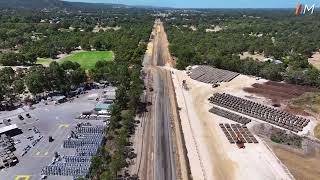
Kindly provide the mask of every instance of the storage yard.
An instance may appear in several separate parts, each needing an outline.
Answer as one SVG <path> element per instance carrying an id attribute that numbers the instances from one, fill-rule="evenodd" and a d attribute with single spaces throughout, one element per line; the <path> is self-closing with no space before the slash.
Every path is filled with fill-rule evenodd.
<path id="1" fill-rule="evenodd" d="M 5 163 L 4 171 L 0 171 L 0 179 L 19 179 L 38 180 L 45 177 L 50 180 L 71 180 L 75 177 L 82 177 L 88 174 L 91 163 L 91 158 L 97 151 L 99 147 L 104 140 L 104 132 L 108 124 L 109 115 L 107 110 L 97 111 L 93 111 L 98 103 L 112 103 L 112 100 L 107 100 L 112 96 L 106 96 L 113 88 L 109 87 L 105 89 L 98 89 L 88 90 L 87 92 L 69 100 L 61 104 L 58 104 L 52 101 L 43 101 L 33 106 L 33 108 L 24 107 L 14 111 L 0 113 L 1 119 L 10 119 L 10 123 L 18 127 L 8 133 L 8 138 L 2 133 L 1 138 L 2 142 L 8 142 L 15 146 L 11 153 L 16 156 L 17 162 Z M 12 156 L 6 155 L 5 159 Z M 89 116 L 85 112 L 90 112 Z"/>
<path id="2" fill-rule="evenodd" d="M 251 122 L 251 119 L 245 117 L 231 112 L 217 107 L 213 107 L 213 108 L 208 111 L 212 113 L 213 113 L 219 116 L 224 117 L 226 118 L 245 125 Z"/>
<path id="3" fill-rule="evenodd" d="M 72 176 L 76 178 L 80 177 L 84 177 L 88 175 L 90 169 L 92 156 L 93 156 L 97 153 L 98 149 L 104 141 L 104 135 L 105 127 L 102 125 L 94 126 L 90 123 L 79 123 L 71 133 L 70 137 L 63 141 L 63 148 L 75 149 L 75 155 L 62 155 L 56 154 L 52 163 L 44 168 L 42 170 L 41 174 L 51 176 L 49 175 L 60 176 Z"/>
<path id="4" fill-rule="evenodd" d="M 210 75 L 206 75 L 206 68 L 202 69 L 198 69 L 196 65 L 192 70 L 184 71 L 173 70 L 173 80 L 177 97 L 178 104 L 181 109 L 180 112 L 181 122 L 187 147 L 191 170 L 194 179 L 249 179 L 254 176 L 257 179 L 295 179 L 284 163 L 280 161 L 271 148 L 271 145 L 252 131 L 253 126 L 261 124 L 267 124 L 272 127 L 299 135 L 306 135 L 311 131 L 315 123 L 312 117 L 307 117 L 284 111 L 281 106 L 274 106 L 274 101 L 257 93 L 248 92 L 247 89 L 258 87 L 265 84 L 282 89 L 292 86 L 281 83 L 267 82 L 269 81 L 259 78 L 246 76 L 241 74 L 225 79 L 220 79 L 218 75 L 215 75 L 214 79 L 203 79 L 200 77 L 208 77 L 213 78 L 212 74 L 217 74 L 221 74 L 220 70 L 211 69 Z M 294 96 L 298 96 L 302 90 L 297 92 Z M 188 89 L 183 88 L 183 85 L 187 85 Z M 217 86 L 212 86 L 216 83 L 220 84 Z"/>
<path id="5" fill-rule="evenodd" d="M 227 108 L 233 111 L 239 112 L 272 124 L 289 130 L 297 133 L 303 130 L 303 128 L 307 126 L 310 121 L 309 119 L 304 118 L 290 114 L 286 112 L 280 111 L 271 107 L 267 106 L 251 101 L 228 94 L 216 94 L 210 98 L 210 102 L 217 105 Z"/>
<path id="6" fill-rule="evenodd" d="M 239 124 L 221 124 L 223 123 L 219 124 L 219 125 L 226 136 L 228 140 L 231 144 L 238 143 L 236 144 L 243 143 L 259 143 L 257 140 L 251 133 L 246 126 L 242 126 Z M 242 147 L 244 147 L 243 145 Z"/>

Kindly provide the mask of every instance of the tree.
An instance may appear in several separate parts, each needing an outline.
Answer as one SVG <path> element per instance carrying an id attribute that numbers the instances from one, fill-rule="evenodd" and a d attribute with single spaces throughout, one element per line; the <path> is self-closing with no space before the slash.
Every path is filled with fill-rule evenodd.
<path id="1" fill-rule="evenodd" d="M 29 91 L 33 94 L 35 95 L 41 93 L 43 93 L 48 87 L 47 79 L 45 76 L 45 70 L 43 67 L 39 66 L 39 67 L 30 68 L 30 70 L 26 77 L 25 81 Z"/>
<path id="2" fill-rule="evenodd" d="M 281 72 L 283 72 L 283 67 L 280 65 L 270 63 L 266 63 L 262 68 L 260 71 L 259 75 L 267 79 L 269 79 L 275 81 L 281 81 L 283 78 Z"/>
<path id="3" fill-rule="evenodd" d="M 22 79 L 18 79 L 14 81 L 13 84 L 13 89 L 15 94 L 21 94 L 25 91 L 25 87 L 24 82 Z"/>
<path id="4" fill-rule="evenodd" d="M 46 77 L 49 83 L 51 89 L 59 92 L 64 93 L 70 90 L 70 86 L 69 83 L 67 83 L 66 73 L 65 72 L 58 63 L 54 61 L 55 62 L 51 62 L 49 66 L 46 70 Z"/>
<path id="5" fill-rule="evenodd" d="M 80 45 L 83 50 L 90 51 L 91 50 L 91 46 L 89 42 L 90 41 L 83 40 Z"/>
<path id="6" fill-rule="evenodd" d="M 10 86 L 14 80 L 15 74 L 14 70 L 10 67 L 6 67 L 0 70 L 0 83 L 1 85 L 5 85 Z"/>
<path id="7" fill-rule="evenodd" d="M 7 53 L 3 54 L 0 60 L 0 64 L 2 64 L 4 66 L 14 66 L 18 65 L 17 57 L 16 57 L 15 53 L 9 52 L 11 53 Z"/>
<path id="8" fill-rule="evenodd" d="M 86 81 L 86 74 L 84 70 L 80 68 L 77 69 L 70 72 L 70 83 L 75 86 L 77 86 Z"/>
<path id="9" fill-rule="evenodd" d="M 4 89 L 5 87 L 4 86 L 0 86 L 0 101 L 3 101 L 4 99 L 5 94 L 6 90 Z"/>
<path id="10" fill-rule="evenodd" d="M 95 39 L 93 42 L 93 48 L 97 50 L 101 50 L 102 48 L 102 43 L 100 39 Z"/>
<path id="11" fill-rule="evenodd" d="M 75 70 L 79 68 L 80 68 L 81 65 L 79 63 L 70 61 L 63 61 L 62 65 L 61 63 L 61 68 L 65 70 L 72 70 L 70 69 Z"/>

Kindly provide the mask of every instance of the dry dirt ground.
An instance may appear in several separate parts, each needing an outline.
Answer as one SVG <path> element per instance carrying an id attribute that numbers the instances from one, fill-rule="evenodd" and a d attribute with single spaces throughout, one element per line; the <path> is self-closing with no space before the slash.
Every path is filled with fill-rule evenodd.
<path id="1" fill-rule="evenodd" d="M 310 128 L 311 135 L 314 134 L 317 138 L 316 133 L 318 132 L 316 128 L 313 130 L 315 123 L 319 121 L 319 114 L 312 112 L 314 111 L 307 110 L 314 106 L 314 102 L 312 106 L 305 102 L 309 98 L 304 98 L 309 94 L 315 94 L 319 89 L 302 86 L 286 84 L 284 83 L 272 82 L 268 81 L 270 82 L 252 84 L 252 87 L 243 89 L 247 92 L 255 94 L 269 99 L 269 103 L 277 103 L 281 104 L 283 110 L 296 114 L 311 117 L 309 116 L 313 115 L 312 119 L 317 120 Z M 268 143 L 276 155 L 287 167 L 296 179 L 301 180 L 314 180 L 319 179 L 320 175 L 320 170 L 315 167 L 319 167 L 320 163 L 320 153 L 316 152 L 313 154 L 305 156 L 303 152 L 299 152 L 299 150 L 290 148 L 287 146 L 277 144 L 270 142 Z M 296 100 L 304 105 L 302 106 L 295 105 Z M 315 98 L 311 98 L 310 102 L 315 100 Z M 320 127 L 319 125 L 316 127 Z"/>
<path id="2" fill-rule="evenodd" d="M 279 106 L 283 110 L 295 114 L 307 117 L 314 121 L 312 123 L 319 123 L 319 110 L 320 112 L 319 103 L 320 98 L 319 93 L 319 89 L 305 86 L 296 85 L 269 81 L 264 83 L 256 83 L 252 85 L 252 86 L 248 88 L 244 88 L 245 92 L 252 93 L 265 98 L 269 100 L 269 104 L 275 104 Z M 313 132 L 313 130 L 310 131 Z"/>
<path id="3" fill-rule="evenodd" d="M 243 52 L 245 53 L 239 54 L 241 60 L 242 59 L 251 58 L 255 60 L 261 61 L 267 57 L 263 57 L 265 56 L 260 54 L 255 54 L 253 55 L 248 52 Z"/>
<path id="4" fill-rule="evenodd" d="M 320 118 L 320 93 L 318 92 L 309 92 L 311 93 L 306 93 L 301 96 L 298 97 L 290 100 L 289 105 L 291 107 L 302 109 L 304 111 L 310 114 L 311 114 L 318 119 L 319 122 Z"/>
<path id="5" fill-rule="evenodd" d="M 319 91 L 319 89 L 305 86 L 295 85 L 270 81 L 269 81 L 262 84 L 258 83 L 253 84 L 251 88 L 245 88 L 245 91 L 250 93 L 254 93 L 265 97 L 270 99 L 275 103 L 280 103 L 281 101 L 290 99 L 295 98 L 302 95 L 307 92 L 315 92 Z"/>
<path id="6" fill-rule="evenodd" d="M 305 116 L 310 116 L 310 112 L 309 114 L 305 109 L 301 108 L 298 106 L 293 106 L 293 103 L 294 99 L 299 97 L 303 95 L 308 92 L 318 92 L 319 90 L 320 89 L 310 87 L 297 85 L 283 83 L 277 82 L 269 81 L 262 84 L 260 83 L 256 83 L 251 86 L 253 87 L 245 88 L 244 89 L 246 92 L 256 94 L 256 95 L 264 97 L 270 100 L 271 100 L 272 104 L 274 104 L 281 105 L 283 110 L 296 114 L 302 115 Z"/>
<path id="7" fill-rule="evenodd" d="M 312 155 L 306 156 L 300 153 L 295 152 L 281 145 L 279 145 L 272 143 L 271 147 L 275 153 L 279 158 L 288 168 L 293 175 L 297 180 L 319 180 L 320 174 L 320 153 L 318 152 Z"/>
<path id="8" fill-rule="evenodd" d="M 268 146 L 258 137 L 260 144 L 250 144 L 246 145 L 246 149 L 238 149 L 236 146 L 229 143 L 218 125 L 220 123 L 233 123 L 232 121 L 213 114 L 207 111 L 213 106 L 207 100 L 214 92 L 226 92 L 237 96 L 254 98 L 261 101 L 265 101 L 265 97 L 260 99 L 241 90 L 245 87 L 249 87 L 256 82 L 262 83 L 266 80 L 256 80 L 256 78 L 240 75 L 229 83 L 222 83 L 220 87 L 214 89 L 209 85 L 191 79 L 182 71 L 173 70 L 174 72 L 173 79 L 178 100 L 178 104 L 181 109 L 180 114 L 191 168 L 192 175 L 194 179 L 223 180 L 235 179 L 246 180 L 254 178 L 259 180 L 282 179 L 291 179 L 293 178 L 286 168 L 276 157 Z M 181 88 L 182 80 L 186 80 L 189 88 L 189 92 Z"/>
<path id="9" fill-rule="evenodd" d="M 311 64 L 318 69 L 320 69 L 320 52 L 315 52 L 317 53 L 314 53 L 312 57 L 308 59 L 309 63 Z"/>
<path id="10" fill-rule="evenodd" d="M 319 139 L 320 139 L 320 124 L 319 124 L 315 127 L 314 132 L 314 136 Z"/>
<path id="11" fill-rule="evenodd" d="M 206 32 L 218 32 L 223 30 L 223 28 L 219 26 L 212 25 L 213 28 L 210 28 L 206 29 Z"/>

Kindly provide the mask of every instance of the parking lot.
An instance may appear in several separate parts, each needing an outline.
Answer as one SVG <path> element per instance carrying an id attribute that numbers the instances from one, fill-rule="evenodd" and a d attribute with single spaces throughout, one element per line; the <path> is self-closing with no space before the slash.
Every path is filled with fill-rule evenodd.
<path id="1" fill-rule="evenodd" d="M 17 124 L 18 128 L 22 130 L 22 133 L 13 137 L 15 144 L 16 150 L 14 153 L 20 162 L 13 167 L 7 168 L 0 170 L 0 179 L 11 180 L 37 180 L 41 179 L 41 170 L 52 162 L 55 152 L 57 152 L 61 155 L 74 155 L 75 151 L 74 149 L 67 149 L 62 147 L 63 141 L 67 139 L 71 134 L 71 130 L 75 127 L 77 123 L 89 121 L 75 119 L 83 112 L 92 110 L 97 102 L 95 100 L 89 100 L 89 96 L 100 94 L 102 90 L 98 89 L 89 91 L 88 93 L 80 96 L 72 101 L 57 105 L 53 104 L 45 105 L 45 101 L 35 105 L 35 109 L 31 110 L 28 108 L 21 109 L 16 111 L 17 113 L 12 112 L 8 113 L 2 112 L 1 117 L 10 118 L 12 124 Z M 68 179 L 72 179 L 72 177 L 50 176 L 47 178 L 52 180 L 57 179 L 61 180 Z M 90 121 L 93 125 L 102 123 L 102 121 Z M 18 113 L 23 116 L 24 120 L 18 119 Z M 54 141 L 49 143 L 49 136 L 53 137 Z M 26 113 L 30 114 L 31 118 L 26 117 Z"/>

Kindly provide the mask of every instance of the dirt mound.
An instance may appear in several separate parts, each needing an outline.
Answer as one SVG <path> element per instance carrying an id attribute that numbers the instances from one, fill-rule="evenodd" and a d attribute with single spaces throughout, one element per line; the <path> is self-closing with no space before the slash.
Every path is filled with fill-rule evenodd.
<path id="1" fill-rule="evenodd" d="M 320 90 L 312 87 L 296 85 L 291 84 L 269 81 L 263 84 L 259 84 L 257 83 L 253 84 L 251 88 L 245 88 L 244 90 L 247 92 L 257 94 L 265 97 L 271 99 L 273 103 L 280 103 L 281 101 L 290 99 L 295 98 L 302 95 L 307 92 L 316 92 Z"/>

